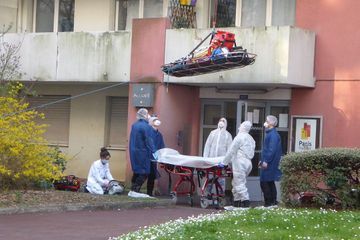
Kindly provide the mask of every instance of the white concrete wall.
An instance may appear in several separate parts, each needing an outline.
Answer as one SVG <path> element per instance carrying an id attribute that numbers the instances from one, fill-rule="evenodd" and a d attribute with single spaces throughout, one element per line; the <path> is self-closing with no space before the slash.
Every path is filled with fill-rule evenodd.
<path id="1" fill-rule="evenodd" d="M 113 88 L 93 94 L 81 97 L 71 100 L 70 120 L 69 139 L 69 143 L 68 147 L 62 147 L 62 150 L 67 153 L 70 159 L 67 165 L 66 174 L 74 174 L 79 177 L 86 178 L 90 167 L 93 161 L 99 159 L 100 148 L 105 146 L 106 116 L 106 98 L 109 96 L 117 96 L 128 97 L 128 85 Z M 37 94 L 48 95 L 69 95 L 73 96 L 104 87 L 104 84 L 96 84 L 88 85 L 82 84 L 38 83 L 33 87 Z M 110 169 L 115 179 L 125 181 L 126 161 L 125 149 L 110 149 L 111 158 L 110 163 Z"/>
<path id="2" fill-rule="evenodd" d="M 315 87 L 315 77 L 310 78 L 310 72 L 314 77 L 314 70 L 315 42 L 313 39 L 315 38 L 315 34 L 307 30 L 303 30 L 298 28 L 291 28 L 290 37 L 289 62 L 289 79 L 294 83 L 301 86 L 303 84 Z"/>
<path id="3" fill-rule="evenodd" d="M 290 86 L 295 85 L 309 87 L 314 87 L 313 67 L 314 63 L 314 54 L 315 34 L 309 31 L 285 26 L 286 27 L 236 28 L 227 28 L 221 29 L 235 33 L 237 45 L 247 49 L 248 52 L 257 54 L 256 60 L 254 64 L 244 68 L 236 69 L 209 74 L 191 77 L 184 77 L 180 78 L 170 77 L 168 82 L 179 83 L 204 84 L 218 84 L 222 83 L 227 84 L 231 83 L 242 84 L 270 84 L 270 86 Z M 211 29 L 169 29 L 166 35 L 166 46 L 165 63 L 171 62 L 187 55 L 204 37 L 211 32 Z M 207 40 L 204 46 L 210 42 Z M 299 64 L 303 64 L 300 68 Z M 165 77 L 166 81 L 169 78 Z"/>
<path id="4" fill-rule="evenodd" d="M 85 31 L 110 31 L 114 30 L 115 14 L 115 0 L 75 0 L 74 27 L 74 32 Z"/>
<path id="5" fill-rule="evenodd" d="M 131 37 L 129 32 L 121 31 L 123 32 L 112 32 L 92 33 L 88 32 L 74 33 L 43 33 L 21 34 L 7 34 L 5 40 L 12 43 L 18 44 L 22 44 L 20 51 L 21 61 L 21 71 L 25 73 L 21 80 L 58 81 L 111 82 L 118 82 L 129 81 L 130 71 Z"/>

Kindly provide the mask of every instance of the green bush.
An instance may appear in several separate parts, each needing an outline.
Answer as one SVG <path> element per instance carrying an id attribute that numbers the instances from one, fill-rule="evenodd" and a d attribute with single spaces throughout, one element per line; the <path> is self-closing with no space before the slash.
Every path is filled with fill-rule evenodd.
<path id="1" fill-rule="evenodd" d="M 324 148 L 311 151 L 298 153 L 291 153 L 287 155 L 282 159 L 280 167 L 283 174 L 281 185 L 282 197 L 283 202 L 288 206 L 297 206 L 301 205 L 322 207 L 343 208 L 360 208 L 360 149 L 338 148 Z"/>

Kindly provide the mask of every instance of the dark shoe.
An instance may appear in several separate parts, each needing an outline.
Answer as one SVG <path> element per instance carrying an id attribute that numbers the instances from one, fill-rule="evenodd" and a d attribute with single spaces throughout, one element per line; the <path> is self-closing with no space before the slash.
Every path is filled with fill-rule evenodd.
<path id="1" fill-rule="evenodd" d="M 264 206 L 265 207 L 269 207 L 273 205 L 273 203 L 268 201 L 265 201 Z"/>
<path id="2" fill-rule="evenodd" d="M 241 207 L 245 208 L 249 208 L 250 206 L 250 201 L 249 200 L 245 200 L 241 202 L 242 207 L 241 205 Z"/>
<path id="3" fill-rule="evenodd" d="M 241 201 L 234 201 L 233 206 L 234 207 L 241 207 Z"/>

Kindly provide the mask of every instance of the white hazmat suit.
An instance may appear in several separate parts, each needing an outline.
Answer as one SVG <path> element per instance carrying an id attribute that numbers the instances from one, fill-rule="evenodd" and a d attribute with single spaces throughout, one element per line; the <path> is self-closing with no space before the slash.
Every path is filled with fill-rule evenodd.
<path id="1" fill-rule="evenodd" d="M 205 144 L 204 150 L 203 157 L 207 157 L 211 158 L 218 157 L 224 157 L 227 152 L 232 142 L 232 135 L 226 130 L 227 126 L 227 121 L 225 118 L 221 118 L 219 121 L 217 129 L 211 131 L 209 135 Z M 225 179 L 221 177 L 218 181 L 224 192 L 225 190 Z M 210 192 L 213 185 L 209 185 L 208 191 Z M 215 192 L 215 189 L 212 190 Z"/>
<path id="2" fill-rule="evenodd" d="M 223 162 L 224 165 L 231 165 L 232 170 L 233 174 L 232 184 L 233 188 L 232 191 L 234 198 L 234 202 L 241 201 L 249 201 L 249 195 L 246 186 L 246 178 L 252 170 L 252 164 L 251 160 L 254 156 L 255 146 L 255 142 L 251 135 L 248 133 L 252 126 L 251 122 L 245 121 L 240 125 L 238 134 L 234 139 L 231 145 L 229 150 L 226 155 Z"/>
<path id="3" fill-rule="evenodd" d="M 221 118 L 219 121 L 217 129 L 211 131 L 209 135 L 205 144 L 204 150 L 203 157 L 214 157 L 225 156 L 225 155 L 228 150 L 230 146 L 232 141 L 232 137 L 230 133 L 226 130 L 227 126 L 227 121 L 225 118 Z M 224 122 L 224 126 L 220 128 L 220 122 Z"/>
<path id="4" fill-rule="evenodd" d="M 104 194 L 104 190 L 113 178 L 110 172 L 109 165 L 109 163 L 103 164 L 101 160 L 102 159 L 99 159 L 92 164 L 90 169 L 89 172 L 87 180 L 87 185 L 86 187 L 89 192 L 95 194 Z"/>

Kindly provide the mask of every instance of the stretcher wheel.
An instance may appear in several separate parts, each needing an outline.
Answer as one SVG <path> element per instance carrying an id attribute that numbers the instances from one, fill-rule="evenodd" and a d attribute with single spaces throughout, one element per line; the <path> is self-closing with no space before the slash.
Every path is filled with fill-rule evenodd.
<path id="1" fill-rule="evenodd" d="M 209 205 L 209 200 L 205 197 L 201 197 L 200 202 L 201 208 L 202 208 L 206 209 Z"/>
<path id="2" fill-rule="evenodd" d="M 225 204 L 225 199 L 219 197 L 218 199 L 217 197 L 217 203 L 216 206 L 215 204 L 216 208 L 220 209 L 218 208 L 224 208 Z"/>
<path id="3" fill-rule="evenodd" d="M 191 207 L 193 207 L 194 204 L 192 195 L 189 194 L 188 198 L 188 202 Z"/>
<path id="4" fill-rule="evenodd" d="M 177 202 L 177 196 L 176 192 L 171 192 L 170 194 L 172 202 L 172 203 L 176 204 Z"/>

